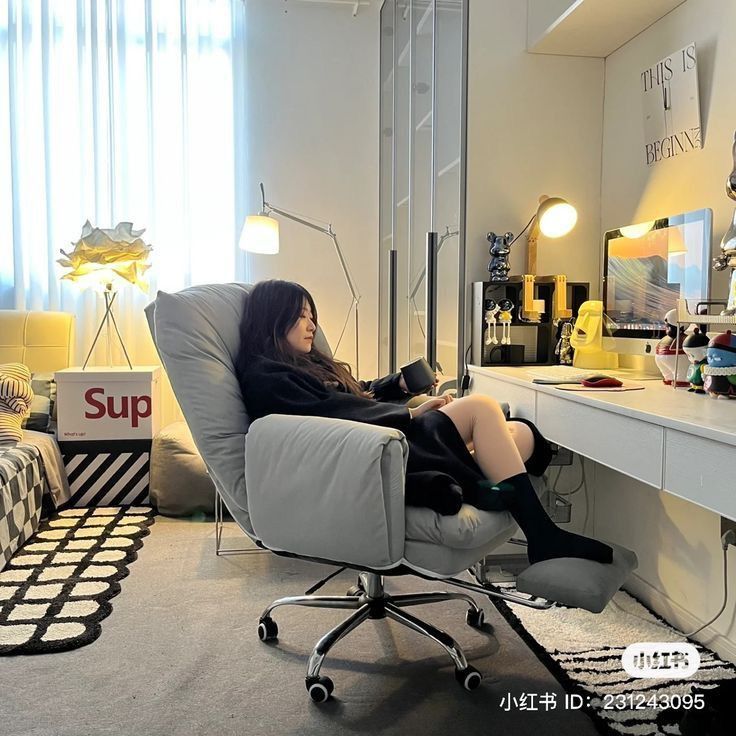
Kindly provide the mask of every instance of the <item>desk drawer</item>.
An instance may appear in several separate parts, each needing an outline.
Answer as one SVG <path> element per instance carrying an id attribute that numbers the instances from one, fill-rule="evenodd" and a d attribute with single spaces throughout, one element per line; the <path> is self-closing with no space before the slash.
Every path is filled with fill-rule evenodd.
<path id="1" fill-rule="evenodd" d="M 724 516 L 736 520 L 736 447 L 675 430 L 666 430 L 665 439 L 665 456 L 664 489 L 670 492 Z"/>
<path id="2" fill-rule="evenodd" d="M 564 398 L 552 396 L 539 392 L 537 403 L 537 425 L 546 438 L 593 460 L 658 488 L 662 488 L 663 445 L 664 429 L 653 424 L 575 402 Z"/>
<path id="3" fill-rule="evenodd" d="M 524 418 L 536 422 L 536 391 L 511 383 L 482 375 L 474 374 L 470 388 L 472 393 L 478 393 L 490 396 L 501 402 L 506 402 L 510 405 L 511 416 Z"/>

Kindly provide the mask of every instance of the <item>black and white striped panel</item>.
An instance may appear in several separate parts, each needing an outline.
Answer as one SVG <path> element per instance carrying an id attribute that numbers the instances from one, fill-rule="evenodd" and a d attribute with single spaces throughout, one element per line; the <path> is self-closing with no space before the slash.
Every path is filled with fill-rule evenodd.
<path id="1" fill-rule="evenodd" d="M 115 442 L 64 442 L 60 444 L 71 491 L 70 505 L 75 507 L 139 505 L 148 504 L 150 456 L 151 441 L 119 441 Z"/>

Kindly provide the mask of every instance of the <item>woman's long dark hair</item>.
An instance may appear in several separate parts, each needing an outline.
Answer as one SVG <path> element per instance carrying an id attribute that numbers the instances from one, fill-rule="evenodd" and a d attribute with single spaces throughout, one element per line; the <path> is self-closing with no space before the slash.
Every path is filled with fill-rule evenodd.
<path id="1" fill-rule="evenodd" d="M 359 396 L 369 396 L 352 375 L 348 364 L 333 358 L 317 349 L 314 345 L 309 353 L 300 353 L 291 347 L 286 338 L 287 334 L 300 318 L 306 301 L 310 306 L 314 324 L 318 324 L 317 310 L 311 294 L 298 283 L 279 280 L 268 280 L 257 283 L 249 294 L 240 326 L 241 350 L 237 364 L 241 368 L 255 357 L 263 357 L 291 365 L 306 372 L 326 384 L 337 384 L 344 390 Z"/>

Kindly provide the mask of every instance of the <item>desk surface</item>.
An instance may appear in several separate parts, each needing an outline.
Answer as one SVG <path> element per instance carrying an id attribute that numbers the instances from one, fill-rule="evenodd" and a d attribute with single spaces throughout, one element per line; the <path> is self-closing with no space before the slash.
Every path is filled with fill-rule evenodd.
<path id="1" fill-rule="evenodd" d="M 469 365 L 470 374 L 484 375 L 589 406 L 624 415 L 665 427 L 736 446 L 736 400 L 714 399 L 709 396 L 667 386 L 660 381 L 640 381 L 646 387 L 641 390 L 617 392 L 594 392 L 564 391 L 553 385 L 532 383 L 534 367 L 484 367 Z"/>

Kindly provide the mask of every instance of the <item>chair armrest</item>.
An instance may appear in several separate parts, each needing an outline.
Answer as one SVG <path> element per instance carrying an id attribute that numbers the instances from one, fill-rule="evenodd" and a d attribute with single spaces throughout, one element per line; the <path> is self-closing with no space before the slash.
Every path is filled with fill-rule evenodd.
<path id="1" fill-rule="evenodd" d="M 399 562 L 403 556 L 405 535 L 404 483 L 408 447 L 403 434 L 399 430 L 338 419 L 273 414 L 255 421 L 247 432 L 245 473 L 249 512 L 255 533 L 265 546 L 275 550 L 376 568 L 388 568 Z"/>

